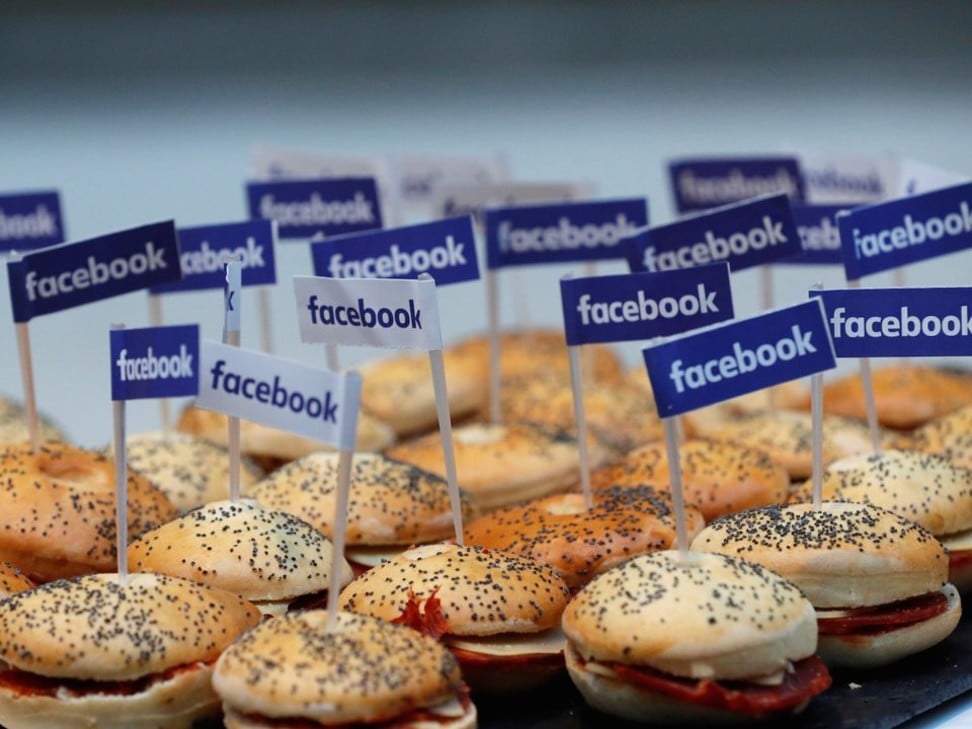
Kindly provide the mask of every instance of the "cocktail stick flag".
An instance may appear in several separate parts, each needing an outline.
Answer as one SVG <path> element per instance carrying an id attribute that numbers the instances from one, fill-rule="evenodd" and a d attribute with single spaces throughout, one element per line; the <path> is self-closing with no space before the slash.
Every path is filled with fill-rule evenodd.
<path id="1" fill-rule="evenodd" d="M 748 318 L 715 325 L 677 336 L 660 343 L 647 346 L 642 350 L 659 415 L 664 421 L 675 504 L 681 515 L 677 520 L 679 550 L 687 549 L 677 442 L 671 418 L 676 415 L 787 381 L 834 368 L 835 360 L 822 305 L 814 300 Z"/>
<path id="2" fill-rule="evenodd" d="M 138 227 L 82 241 L 58 245 L 11 258 L 7 263 L 13 317 L 16 327 L 28 422 L 32 445 L 36 451 L 40 440 L 31 361 L 28 323 L 32 318 L 180 279 L 179 248 L 174 223 L 168 221 Z"/>
<path id="3" fill-rule="evenodd" d="M 376 181 L 373 177 L 354 177 L 350 178 L 323 178 L 246 183 L 246 192 L 250 218 L 277 221 L 280 239 L 304 239 L 381 228 L 383 224 Z"/>
<path id="4" fill-rule="evenodd" d="M 59 193 L 55 190 L 0 193 L 0 251 L 15 251 L 23 252 L 51 246 L 62 243 L 66 237 Z"/>
<path id="5" fill-rule="evenodd" d="M 805 202 L 805 189 L 798 159 L 793 156 L 779 155 L 758 157 L 706 157 L 681 159 L 669 163 L 668 168 L 670 183 L 676 208 L 680 215 L 692 213 L 762 195 L 778 193 L 784 193 L 794 202 Z"/>
<path id="6" fill-rule="evenodd" d="M 286 360 L 260 352 L 203 339 L 200 348 L 200 386 L 196 404 L 200 407 L 295 433 L 330 444 L 339 450 L 338 513 L 335 518 L 333 574 L 339 574 L 343 557 L 351 459 L 355 441 L 360 402 L 361 378 L 357 372 L 337 373 Z M 336 615 L 338 590 L 330 590 L 328 600 L 328 625 L 332 626 Z"/>
<path id="7" fill-rule="evenodd" d="M 490 347 L 490 416 L 494 423 L 501 420 L 500 405 L 499 297 L 497 271 L 503 268 L 541 264 L 583 262 L 622 258 L 623 252 L 620 243 L 626 237 L 648 224 L 648 201 L 643 197 L 591 202 L 582 202 L 554 205 L 536 205 L 487 209 L 485 219 L 485 229 L 488 272 L 486 276 L 488 323 Z"/>
<path id="8" fill-rule="evenodd" d="M 442 354 L 442 341 L 434 279 L 424 272 L 418 280 L 398 279 L 337 279 L 321 277 L 294 277 L 295 294 L 301 340 L 306 343 L 323 343 L 423 350 L 429 352 L 444 459 L 457 543 L 463 544 L 461 505 L 453 446 L 447 387 Z"/>
<path id="9" fill-rule="evenodd" d="M 127 466 L 125 401 L 135 399 L 195 396 L 199 388 L 199 329 L 197 325 L 154 327 L 130 330 L 115 324 L 110 333 L 111 395 L 113 410 L 116 498 L 117 571 L 123 583 L 127 578 L 128 570 L 127 558 L 128 526 L 127 503 Z"/>
<path id="10" fill-rule="evenodd" d="M 720 322 L 734 317 L 728 266 L 725 262 L 688 269 L 657 273 L 641 273 L 583 278 L 566 278 L 560 282 L 561 296 L 578 435 L 582 488 L 587 508 L 591 505 L 590 480 L 586 446 L 586 431 L 579 347 L 589 343 L 649 340 Z"/>

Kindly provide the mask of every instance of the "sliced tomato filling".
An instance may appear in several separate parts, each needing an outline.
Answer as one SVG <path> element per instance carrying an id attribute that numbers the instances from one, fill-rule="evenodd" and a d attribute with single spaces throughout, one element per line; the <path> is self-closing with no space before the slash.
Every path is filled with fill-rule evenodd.
<path id="1" fill-rule="evenodd" d="M 692 679 L 673 676 L 647 667 L 608 662 L 603 664 L 615 672 L 620 679 L 677 700 L 714 709 L 726 710 L 754 717 L 784 712 L 795 709 L 831 686 L 831 678 L 826 665 L 815 655 L 794 663 L 793 672 L 788 672 L 780 686 L 767 686 L 740 681 L 716 681 L 708 679 Z"/>
<path id="2" fill-rule="evenodd" d="M 832 618 L 818 618 L 818 631 L 820 635 L 877 634 L 888 632 L 931 619 L 946 612 L 948 608 L 948 600 L 945 594 L 939 591 L 900 601 L 872 607 L 852 609 L 850 615 Z"/>
<path id="3" fill-rule="evenodd" d="M 144 692 L 157 683 L 167 681 L 184 672 L 195 670 L 201 666 L 207 665 L 207 661 L 173 667 L 166 671 L 127 681 L 109 681 L 77 680 L 47 677 L 37 674 L 6 667 L 0 671 L 0 687 L 23 696 L 54 696 L 64 689 L 72 696 L 82 696 L 96 694 L 129 696 Z"/>
<path id="4" fill-rule="evenodd" d="M 408 599 L 401 614 L 392 620 L 391 623 L 403 624 L 437 640 L 448 631 L 448 624 L 441 610 L 441 603 L 437 597 L 437 588 L 427 599 L 423 601 L 417 597 L 413 591 L 409 590 Z"/>

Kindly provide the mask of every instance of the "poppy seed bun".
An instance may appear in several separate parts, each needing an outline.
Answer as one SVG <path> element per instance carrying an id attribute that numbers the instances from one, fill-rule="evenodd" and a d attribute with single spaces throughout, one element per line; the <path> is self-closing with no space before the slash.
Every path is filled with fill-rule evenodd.
<path id="1" fill-rule="evenodd" d="M 240 444 L 241 452 L 254 458 L 277 466 L 313 452 L 333 450 L 327 443 L 250 421 L 240 420 Z M 176 429 L 224 446 L 228 446 L 228 419 L 224 414 L 189 406 L 181 413 Z M 395 442 L 395 434 L 391 427 L 366 413 L 360 413 L 358 419 L 357 436 L 355 448 L 359 451 L 379 451 Z"/>
<path id="2" fill-rule="evenodd" d="M 332 544 L 324 535 L 310 525 L 289 513 L 264 508 L 252 499 L 234 503 L 229 501 L 214 502 L 199 508 L 144 535 L 129 545 L 128 557 L 133 569 L 183 577 L 236 593 L 264 608 L 272 611 L 273 603 L 283 603 L 299 596 L 320 592 L 331 587 Z M 344 563 L 339 585 L 347 584 L 351 578 L 350 566 Z"/>
<path id="3" fill-rule="evenodd" d="M 570 433 L 532 423 L 516 422 L 505 424 L 470 423 L 453 429 L 453 446 L 459 485 L 479 509 L 486 511 L 530 499 L 568 490 L 579 482 L 579 457 L 576 439 Z M 439 432 L 393 446 L 385 451 L 388 456 L 445 477 L 444 457 Z M 603 457 L 604 449 L 589 438 L 589 459 L 595 466 Z"/>
<path id="4" fill-rule="evenodd" d="M 872 372 L 872 385 L 878 422 L 887 427 L 898 429 L 915 428 L 933 419 L 972 403 L 972 379 L 967 375 L 948 372 L 938 368 L 909 363 L 900 365 L 877 367 Z M 823 390 L 823 405 L 825 412 L 865 420 L 866 414 L 862 380 L 857 372 L 826 383 Z M 808 395 L 802 406 L 808 409 L 810 404 Z"/>
<path id="5" fill-rule="evenodd" d="M 410 545 L 446 539 L 455 535 L 448 486 L 443 478 L 408 464 L 392 460 L 378 454 L 358 453 L 353 457 L 346 529 L 346 544 L 350 546 Z M 333 536 L 333 524 L 337 494 L 339 453 L 315 453 L 291 462 L 251 487 L 247 494 L 267 507 L 293 513 L 328 536 Z M 463 515 L 469 519 L 473 512 L 471 504 L 463 498 Z"/>
<path id="6" fill-rule="evenodd" d="M 212 665 L 223 649 L 244 631 L 259 623 L 259 611 L 238 596 L 185 580 L 150 574 L 130 574 L 123 584 L 117 574 L 97 574 L 49 583 L 0 602 L 0 660 L 23 673 L 35 690 L 22 694 L 16 681 L 0 685 L 0 722 L 11 729 L 80 729 L 95 726 L 106 729 L 147 729 L 161 726 L 188 729 L 196 719 L 218 713 L 219 701 L 211 686 Z M 93 682 L 79 687 L 77 681 Z"/>
<path id="7" fill-rule="evenodd" d="M 742 680 L 769 676 L 787 669 L 789 663 L 813 655 L 817 639 L 816 616 L 813 607 L 795 586 L 756 564 L 720 555 L 688 552 L 684 557 L 674 550 L 638 556 L 595 578 L 575 596 L 564 612 L 562 624 L 568 640 L 584 659 L 649 667 L 676 676 L 701 679 Z"/>
<path id="8" fill-rule="evenodd" d="M 822 499 L 834 501 L 848 501 L 873 504 L 896 513 L 919 524 L 938 538 L 972 528 L 972 470 L 955 466 L 945 457 L 911 451 L 885 450 L 877 454 L 867 454 L 841 459 L 830 464 L 822 473 Z M 808 481 L 792 494 L 793 501 L 810 501 L 812 494 L 812 482 Z"/>
<path id="9" fill-rule="evenodd" d="M 123 584 L 118 574 L 104 573 L 48 583 L 0 602 L 0 659 L 16 669 L 49 677 L 101 681 L 126 681 L 194 662 L 214 660 L 241 632 L 259 623 L 259 611 L 238 595 L 183 579 L 153 574 L 131 573 Z"/>
<path id="10" fill-rule="evenodd" d="M 553 566 L 572 590 L 581 587 L 596 575 L 635 555 L 674 546 L 675 528 L 671 504 L 667 498 L 643 489 L 636 499 L 631 497 L 637 490 L 615 490 L 596 493 L 592 509 L 586 510 L 582 494 L 558 494 L 492 512 L 468 523 L 464 529 L 465 543 L 516 554 Z M 701 514 L 690 507 L 686 510 L 689 535 L 697 533 L 704 525 Z"/>
<path id="11" fill-rule="evenodd" d="M 229 449 L 181 432 L 148 432 L 126 437 L 126 458 L 128 467 L 146 477 L 162 490 L 181 514 L 207 503 L 229 498 Z M 243 488 L 255 482 L 263 473 L 248 459 L 242 458 L 240 462 L 240 483 Z M 112 447 L 105 451 L 112 458 Z"/>
<path id="12" fill-rule="evenodd" d="M 532 633 L 556 626 L 569 598 L 567 586 L 552 567 L 521 557 L 471 546 L 440 544 L 415 548 L 364 573 L 342 591 L 340 601 L 341 609 L 390 621 L 402 615 L 411 596 L 422 602 L 434 595 L 438 600 L 450 635 L 485 636 L 503 633 Z"/>
<path id="13" fill-rule="evenodd" d="M 688 439 L 678 447 L 685 503 L 699 510 L 707 521 L 727 513 L 761 505 L 785 501 L 790 480 L 785 468 L 760 449 L 728 442 L 705 439 Z M 651 484 L 662 490 L 669 490 L 671 482 L 667 450 L 665 443 L 652 443 L 633 450 L 617 462 L 597 469 L 591 473 L 592 487 L 596 490 L 613 486 L 621 487 Z"/>
<path id="14" fill-rule="evenodd" d="M 931 534 L 916 524 L 885 509 L 871 505 L 827 501 L 817 511 L 808 503 L 758 508 L 721 518 L 709 525 L 696 536 L 691 545 L 693 551 L 715 552 L 755 562 L 781 575 L 799 587 L 816 608 L 852 608 L 889 603 L 941 589 L 948 580 L 948 563 L 944 548 Z"/>
<path id="15" fill-rule="evenodd" d="M 438 419 L 433 379 L 428 354 L 400 354 L 393 357 L 364 364 L 359 370 L 362 375 L 361 406 L 363 411 L 390 425 L 400 438 L 437 429 Z M 487 360 L 479 358 L 469 351 L 447 347 L 443 351 L 443 361 L 447 383 L 449 411 L 454 421 L 473 414 L 484 404 L 488 391 L 488 373 Z"/>
<path id="16" fill-rule="evenodd" d="M 333 633 L 326 630 L 327 613 L 319 609 L 272 619 L 246 634 L 222 654 L 214 670 L 213 686 L 223 700 L 228 727 L 252 727 L 277 726 L 290 720 L 355 726 L 391 720 L 414 709 L 430 709 L 453 701 L 462 688 L 460 669 L 452 654 L 440 643 L 409 628 L 358 615 L 339 613 Z M 475 725 L 474 713 L 461 723 L 442 725 L 446 728 Z"/>
<path id="17" fill-rule="evenodd" d="M 0 449 L 0 481 L 3 485 L 3 519 L 0 525 L 0 559 L 12 563 L 33 579 L 42 582 L 64 577 L 116 569 L 115 463 L 102 454 L 65 444 L 44 443 L 35 455 L 27 442 Z M 162 492 L 141 475 L 128 471 L 128 534 L 135 537 L 175 517 L 177 512 Z"/>
<path id="18" fill-rule="evenodd" d="M 763 450 L 786 469 L 792 480 L 808 478 L 812 472 L 812 423 L 810 413 L 782 410 L 751 413 L 708 424 L 689 418 L 687 424 L 696 434 L 716 440 L 723 440 Z M 872 452 L 873 448 L 868 428 L 863 422 L 825 414 L 823 418 L 822 442 L 823 464 L 855 454 Z"/>
<path id="19" fill-rule="evenodd" d="M 31 589 L 36 585 L 29 579 L 16 567 L 6 562 L 0 562 L 0 598 L 6 597 L 21 592 Z"/>

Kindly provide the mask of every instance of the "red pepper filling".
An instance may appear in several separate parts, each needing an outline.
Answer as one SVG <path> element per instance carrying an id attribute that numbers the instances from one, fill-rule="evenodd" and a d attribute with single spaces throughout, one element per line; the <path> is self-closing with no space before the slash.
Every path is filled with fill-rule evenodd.
<path id="1" fill-rule="evenodd" d="M 677 700 L 712 708 L 726 710 L 755 717 L 793 710 L 827 689 L 832 683 L 826 665 L 815 655 L 794 663 L 794 671 L 787 673 L 782 683 L 777 686 L 767 686 L 739 681 L 716 681 L 708 679 L 693 679 L 677 677 L 646 667 L 609 662 L 604 664 L 616 673 L 620 679 Z"/>
<path id="2" fill-rule="evenodd" d="M 972 563 L 972 550 L 950 550 L 948 553 L 949 565 L 949 569 L 953 570 L 960 567 L 964 567 L 971 563 Z"/>
<path id="3" fill-rule="evenodd" d="M 873 634 L 888 632 L 931 619 L 947 611 L 948 607 L 948 600 L 945 594 L 939 591 L 900 601 L 877 606 L 854 609 L 852 615 L 836 618 L 818 618 L 818 630 L 821 635 Z"/>

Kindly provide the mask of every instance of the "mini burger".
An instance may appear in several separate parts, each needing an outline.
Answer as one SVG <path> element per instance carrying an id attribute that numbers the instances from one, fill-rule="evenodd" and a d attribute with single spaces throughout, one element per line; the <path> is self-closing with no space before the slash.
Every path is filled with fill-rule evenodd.
<path id="1" fill-rule="evenodd" d="M 943 416 L 939 417 L 908 433 L 900 436 L 896 446 L 905 449 L 937 454 L 944 456 L 956 465 L 972 469 L 972 404 Z"/>
<path id="2" fill-rule="evenodd" d="M 360 573 L 416 545 L 441 541 L 456 536 L 447 482 L 440 476 L 378 454 L 358 453 L 353 457 L 345 535 L 345 555 L 356 573 Z M 248 490 L 248 495 L 268 508 L 291 513 L 310 524 L 328 537 L 333 537 L 339 473 L 337 453 L 315 453 L 292 462 L 266 477 Z M 461 493 L 463 520 L 471 519 L 475 512 L 469 500 Z"/>
<path id="3" fill-rule="evenodd" d="M 964 593 L 972 588 L 972 470 L 958 466 L 943 456 L 912 451 L 887 449 L 880 452 L 841 459 L 830 464 L 822 474 L 822 499 L 874 504 L 915 522 L 926 529 L 945 546 L 948 553 L 949 581 Z M 794 490 L 790 499 L 795 502 L 811 501 L 813 484 L 809 481 Z"/>
<path id="4" fill-rule="evenodd" d="M 229 471 L 230 461 L 227 449 L 212 442 L 183 433 L 148 432 L 128 437 L 126 441 L 126 457 L 128 467 L 144 476 L 162 490 L 181 514 L 204 504 L 229 498 Z M 248 458 L 242 458 L 240 462 L 240 485 L 245 488 L 260 478 L 263 473 Z M 111 454 L 111 447 L 106 451 Z"/>
<path id="5" fill-rule="evenodd" d="M 566 662 L 570 677 L 589 705 L 605 713 L 640 722 L 677 723 L 720 721 L 745 722 L 797 712 L 831 684 L 826 666 L 815 656 L 817 625 L 813 607 L 795 586 L 756 564 L 716 554 L 666 551 L 638 556 L 595 578 L 577 594 L 563 614 L 563 629 L 568 639 Z"/>
<path id="6" fill-rule="evenodd" d="M 671 548 L 675 541 L 675 522 L 670 499 L 649 486 L 622 489 L 617 487 L 595 492 L 592 508 L 586 510 L 583 496 L 577 493 L 557 494 L 495 511 L 469 522 L 464 529 L 465 543 L 520 555 L 554 567 L 572 590 L 577 590 L 597 575 L 636 555 Z M 686 507 L 687 532 L 691 538 L 705 526 L 701 513 L 692 507 Z"/>
<path id="7" fill-rule="evenodd" d="M 530 422 L 522 421 L 505 424 L 468 423 L 453 429 L 453 438 L 458 484 L 469 496 L 475 506 L 484 512 L 530 499 L 569 490 L 580 482 L 579 457 L 576 437 L 570 432 Z M 439 432 L 397 444 L 384 452 L 393 459 L 409 463 L 444 478 L 446 474 L 441 440 Z M 594 439 L 588 438 L 588 451 L 591 464 L 600 465 L 607 451 Z"/>
<path id="8" fill-rule="evenodd" d="M 334 579 L 331 573 L 333 547 L 326 537 L 310 525 L 289 513 L 264 508 L 252 499 L 235 502 L 223 501 L 208 504 L 143 535 L 129 545 L 128 559 L 132 569 L 170 575 L 193 580 L 238 594 L 254 604 L 266 615 L 279 615 L 295 607 L 304 607 L 324 603 L 327 591 L 336 583 L 338 589 L 349 582 L 352 576 L 350 566 L 344 563 L 341 575 Z"/>
<path id="9" fill-rule="evenodd" d="M 0 444 L 13 444 L 30 440 L 30 434 L 25 407 L 21 403 L 5 397 L 0 397 Z M 55 441 L 64 442 L 68 440 L 62 429 L 47 416 L 38 415 L 40 436 L 43 441 Z"/>
<path id="10" fill-rule="evenodd" d="M 563 635 L 559 628 L 560 617 L 569 598 L 569 589 L 552 567 L 517 556 L 470 546 L 443 544 L 415 548 L 362 574 L 343 590 L 339 599 L 342 610 L 409 625 L 442 640 L 458 659 L 464 677 L 474 691 L 496 692 L 529 689 L 563 672 Z"/>
<path id="11" fill-rule="evenodd" d="M 218 714 L 220 704 L 211 684 L 213 665 L 223 650 L 239 635 L 259 622 L 259 611 L 237 595 L 186 580 L 150 574 L 130 574 L 124 579 L 108 573 L 55 581 L 0 601 L 0 724 L 9 729 L 189 729 L 197 719 Z"/>
<path id="12" fill-rule="evenodd" d="M 692 550 L 719 553 L 755 562 L 785 577 L 803 592 L 816 609 L 819 635 L 818 653 L 829 666 L 871 667 L 885 665 L 939 643 L 954 630 L 962 613 L 958 591 L 948 582 L 948 561 L 943 546 L 922 527 L 889 511 L 872 505 L 825 501 L 815 510 L 810 503 L 765 507 L 727 516 L 712 523 L 693 540 Z"/>
<path id="13" fill-rule="evenodd" d="M 35 454 L 29 443 L 21 443 L 0 449 L 0 478 L 4 519 L 0 525 L 0 558 L 17 566 L 34 581 L 41 582 L 95 572 L 113 571 L 116 565 L 115 463 L 101 453 L 64 444 L 44 443 Z M 159 489 L 142 476 L 128 469 L 128 531 L 135 537 L 168 521 L 177 515 L 176 509 Z"/>
<path id="14" fill-rule="evenodd" d="M 722 515 L 754 506 L 783 502 L 787 497 L 789 482 L 787 470 L 764 451 L 755 447 L 702 438 L 693 438 L 685 441 L 678 447 L 683 491 L 686 504 L 698 509 L 707 521 Z M 650 443 L 633 450 L 617 461 L 594 470 L 591 475 L 591 483 L 596 492 L 608 488 L 627 488 L 650 484 L 663 491 L 671 490 L 671 478 L 667 450 L 664 443 Z"/>
<path id="15" fill-rule="evenodd" d="M 212 683 L 223 702 L 224 724 L 227 729 L 275 729 L 283 727 L 310 729 L 316 727 L 422 729 L 475 729 L 476 709 L 470 700 L 454 656 L 437 641 L 410 628 L 359 615 L 339 613 L 333 631 L 327 629 L 327 613 L 322 610 L 313 610 L 272 619 L 247 633 L 224 652 L 217 663 Z"/>

